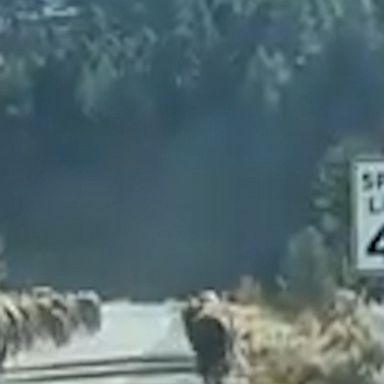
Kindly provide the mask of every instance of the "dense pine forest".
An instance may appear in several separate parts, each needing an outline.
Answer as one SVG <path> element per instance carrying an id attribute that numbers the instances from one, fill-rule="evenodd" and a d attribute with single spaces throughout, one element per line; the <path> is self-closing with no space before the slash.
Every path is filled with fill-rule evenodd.
<path id="1" fill-rule="evenodd" d="M 96 287 L 106 294 L 131 294 L 143 298 L 178 294 L 202 286 L 228 286 L 245 273 L 270 283 L 278 272 L 298 283 L 297 291 L 314 281 L 325 282 L 329 269 L 336 272 L 329 278 L 343 281 L 348 225 L 348 193 L 345 170 L 350 156 L 363 148 L 380 151 L 384 122 L 384 8 L 380 0 L 92 0 L 82 1 L 0 0 L 0 211 L 1 247 L 13 282 L 33 283 L 44 281 L 63 287 Z"/>

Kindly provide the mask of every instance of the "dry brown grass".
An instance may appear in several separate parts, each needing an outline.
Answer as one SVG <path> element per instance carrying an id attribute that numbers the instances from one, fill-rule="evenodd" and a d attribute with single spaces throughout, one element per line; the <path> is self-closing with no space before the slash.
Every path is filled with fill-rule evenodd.
<path id="1" fill-rule="evenodd" d="M 364 303 L 358 299 L 353 303 L 348 303 L 338 298 L 335 307 L 321 314 L 309 309 L 299 311 L 295 314 L 286 314 L 275 307 L 269 306 L 262 300 L 245 303 L 223 302 L 205 306 L 203 310 L 205 316 L 213 316 L 220 320 L 229 330 L 234 331 L 236 342 L 237 357 L 241 357 L 244 370 L 233 374 L 247 374 L 249 384 L 363 384 L 372 382 L 372 378 L 381 367 L 383 360 L 382 351 L 375 342 L 373 334 L 360 315 L 365 312 Z M 240 365 L 234 364 L 235 369 Z"/>

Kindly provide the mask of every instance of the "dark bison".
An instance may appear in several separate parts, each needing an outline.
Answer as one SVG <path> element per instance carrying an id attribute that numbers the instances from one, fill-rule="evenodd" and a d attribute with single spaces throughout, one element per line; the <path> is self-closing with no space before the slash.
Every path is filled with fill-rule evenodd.
<path id="1" fill-rule="evenodd" d="M 211 304 L 200 300 L 192 301 L 186 306 L 183 312 L 183 317 L 186 333 L 193 350 L 195 351 L 196 364 L 198 372 L 202 377 L 205 384 L 221 384 L 224 377 L 228 375 L 230 371 L 232 344 L 232 338 L 225 324 L 220 318 L 204 312 L 204 306 Z"/>

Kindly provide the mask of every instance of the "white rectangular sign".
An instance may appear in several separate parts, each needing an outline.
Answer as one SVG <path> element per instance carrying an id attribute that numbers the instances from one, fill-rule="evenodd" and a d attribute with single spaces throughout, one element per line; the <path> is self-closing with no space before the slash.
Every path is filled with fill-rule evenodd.
<path id="1" fill-rule="evenodd" d="M 352 165 L 351 185 L 352 189 L 352 252 L 354 256 L 355 267 L 358 273 L 367 273 L 377 275 L 384 274 L 384 158 L 360 159 L 354 161 Z"/>

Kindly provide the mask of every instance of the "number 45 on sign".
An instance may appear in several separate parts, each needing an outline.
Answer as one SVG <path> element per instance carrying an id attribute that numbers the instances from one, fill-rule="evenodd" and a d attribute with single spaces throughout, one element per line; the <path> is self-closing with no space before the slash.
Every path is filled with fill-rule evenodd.
<path id="1" fill-rule="evenodd" d="M 352 218 L 351 249 L 353 256 L 354 266 L 358 273 L 380 275 L 384 275 L 384 158 L 375 157 L 377 158 L 360 158 L 355 160 L 352 165 L 351 179 L 352 195 Z"/>

